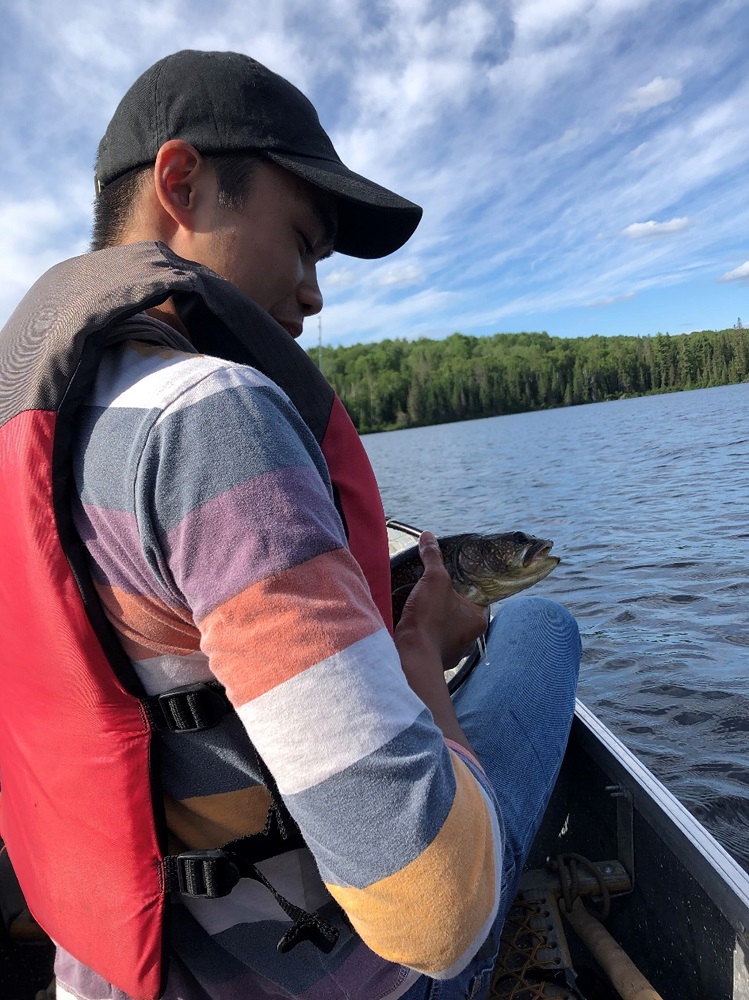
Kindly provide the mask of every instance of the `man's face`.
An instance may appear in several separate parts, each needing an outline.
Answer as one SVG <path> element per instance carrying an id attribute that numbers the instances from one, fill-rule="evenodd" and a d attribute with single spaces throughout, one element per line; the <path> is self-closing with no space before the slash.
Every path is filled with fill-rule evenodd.
<path id="1" fill-rule="evenodd" d="M 336 216 L 334 198 L 273 164 L 260 163 L 253 174 L 245 206 L 241 212 L 215 205 L 213 217 L 205 232 L 199 235 L 200 261 L 226 278 L 263 308 L 295 338 L 301 336 L 304 319 L 319 312 L 323 304 L 316 273 L 317 264 L 332 253 Z"/>

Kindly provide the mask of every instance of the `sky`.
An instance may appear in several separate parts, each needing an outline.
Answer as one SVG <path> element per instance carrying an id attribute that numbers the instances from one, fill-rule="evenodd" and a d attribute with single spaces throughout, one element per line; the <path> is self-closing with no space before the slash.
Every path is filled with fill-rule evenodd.
<path id="1" fill-rule="evenodd" d="M 299 86 L 312 101 L 346 165 L 424 206 L 424 219 L 407 246 L 381 261 L 361 261 L 336 254 L 318 268 L 325 305 L 319 321 L 308 319 L 301 345 L 345 345 L 395 338 L 544 330 L 554 336 L 673 334 L 749 323 L 749 8 L 747 0 L 310 0 L 130 0 L 126 3 L 103 0 L 3 0 L 0 9 L 0 324 L 31 285 L 50 265 L 88 249 L 95 149 L 120 98 L 138 75 L 160 57 L 183 48 L 230 49 L 252 55 Z"/>

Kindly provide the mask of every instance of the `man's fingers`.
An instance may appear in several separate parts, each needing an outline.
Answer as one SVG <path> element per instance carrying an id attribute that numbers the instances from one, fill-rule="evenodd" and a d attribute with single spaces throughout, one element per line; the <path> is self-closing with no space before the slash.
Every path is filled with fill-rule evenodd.
<path id="1" fill-rule="evenodd" d="M 439 548 L 436 536 L 430 531 L 422 531 L 419 537 L 419 546 L 421 550 L 426 547 Z"/>
<path id="2" fill-rule="evenodd" d="M 444 565 L 439 544 L 436 537 L 432 532 L 424 531 L 419 538 L 419 553 L 426 572 L 438 568 L 444 569 Z"/>

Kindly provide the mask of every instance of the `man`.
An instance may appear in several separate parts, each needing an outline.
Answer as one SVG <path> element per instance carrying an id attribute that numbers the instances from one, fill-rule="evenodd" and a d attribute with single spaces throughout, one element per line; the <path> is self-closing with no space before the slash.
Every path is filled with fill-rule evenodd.
<path id="1" fill-rule="evenodd" d="M 28 357 L 24 403 L 6 404 L 6 428 L 21 426 L 50 471 L 57 534 L 78 587 L 55 615 L 55 645 L 77 650 L 55 658 L 55 670 L 85 660 L 66 681 L 49 667 L 63 693 L 52 726 L 68 723 L 71 751 L 57 768 L 45 743 L 29 750 L 28 772 L 50 769 L 44 795 L 4 784 L 9 848 L 32 909 L 58 944 L 58 998 L 153 997 L 187 1000 L 289 997 L 485 997 L 503 917 L 559 767 L 573 708 L 580 642 L 572 617 L 553 603 L 533 598 L 508 604 L 489 633 L 490 655 L 451 700 L 443 676 L 486 629 L 485 613 L 454 593 L 431 534 L 419 542 L 426 571 L 391 636 L 382 509 L 363 449 L 336 400 L 293 340 L 323 304 L 315 268 L 333 250 L 362 257 L 381 257 L 405 243 L 419 222 L 420 208 L 350 171 L 341 163 L 309 102 L 292 86 L 248 57 L 230 53 L 181 52 L 162 60 L 137 80 L 116 111 L 99 148 L 93 255 L 61 266 L 22 306 L 6 332 L 7 357 Z M 112 891 L 75 884 L 83 841 L 72 819 L 84 800 L 99 816 L 85 872 L 94 880 L 111 865 Z M 13 828 L 23 818 L 29 843 L 64 842 L 47 866 L 55 881 L 45 891 Z M 46 493 L 16 463 L 18 482 L 45 511 Z M 3 596 L 20 611 L 34 601 L 32 580 Z M 35 812 L 39 799 L 60 822 L 45 841 Z M 37 726 L 28 692 L 19 686 L 10 699 Z M 68 566 L 39 548 L 35 563 L 65 575 Z M 43 690 L 45 638 L 38 639 L 35 684 Z M 32 536 L 7 528 L 19 554 Z M 96 643 L 79 623 L 78 602 L 94 627 Z M 142 709 L 142 735 L 128 697 Z M 60 507 L 67 496 L 75 533 Z M 18 738 L 0 751 L 17 758 Z M 218 680 L 233 709 L 221 708 Z"/>

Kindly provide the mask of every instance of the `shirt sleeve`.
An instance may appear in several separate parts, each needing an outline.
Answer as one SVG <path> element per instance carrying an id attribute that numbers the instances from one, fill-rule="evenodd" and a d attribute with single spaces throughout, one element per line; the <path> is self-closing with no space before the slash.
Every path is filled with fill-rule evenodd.
<path id="1" fill-rule="evenodd" d="M 164 409 L 147 436 L 137 479 L 136 511 L 147 561 L 175 602 L 190 610 L 214 675 L 224 685 L 249 736 L 273 774 L 285 802 L 300 827 L 326 885 L 366 944 L 378 955 L 436 978 L 448 978 L 463 970 L 485 938 L 497 913 L 502 851 L 495 803 L 485 776 L 473 758 L 447 746 L 426 708 L 408 686 L 394 645 L 373 602 L 361 570 L 348 549 L 344 530 L 333 501 L 327 468 L 315 439 L 283 392 L 252 369 L 229 367 L 212 372 Z"/>

